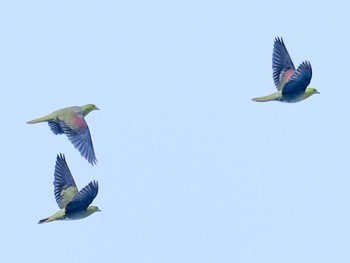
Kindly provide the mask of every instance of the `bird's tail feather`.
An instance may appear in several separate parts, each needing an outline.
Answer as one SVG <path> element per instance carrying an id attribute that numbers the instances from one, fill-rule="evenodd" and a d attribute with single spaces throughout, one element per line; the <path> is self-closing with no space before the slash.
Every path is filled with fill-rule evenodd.
<path id="1" fill-rule="evenodd" d="M 42 219 L 37 223 L 39 224 L 51 222 L 56 220 L 60 220 L 60 218 L 56 216 L 57 214 L 61 212 L 60 210 L 59 212 L 58 212 L 52 216 Z"/>
<path id="2" fill-rule="evenodd" d="M 48 221 L 49 219 L 49 217 L 39 220 L 38 224 L 46 223 L 50 221 Z"/>
<path id="3" fill-rule="evenodd" d="M 274 93 L 266 96 L 255 98 L 254 98 L 251 100 L 258 102 L 264 102 L 271 101 L 280 100 L 281 96 L 281 93 L 280 92 L 276 92 Z"/>
<path id="4" fill-rule="evenodd" d="M 33 124 L 37 123 L 44 122 L 52 120 L 52 116 L 48 115 L 46 116 L 32 120 L 27 122 L 27 124 Z"/>
<path id="5" fill-rule="evenodd" d="M 51 222 L 57 220 L 63 220 L 65 216 L 65 209 L 62 209 L 60 210 L 53 215 L 49 217 L 42 219 L 38 222 L 38 224 Z"/>

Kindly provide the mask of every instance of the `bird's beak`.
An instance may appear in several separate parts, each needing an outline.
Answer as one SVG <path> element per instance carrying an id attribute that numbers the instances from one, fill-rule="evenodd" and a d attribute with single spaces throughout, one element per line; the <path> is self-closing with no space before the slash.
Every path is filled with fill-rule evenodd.
<path id="1" fill-rule="evenodd" d="M 94 109 L 99 110 L 101 110 L 97 107 Z"/>
<path id="2" fill-rule="evenodd" d="M 320 94 L 321 93 L 317 91 L 316 94 Z"/>
<path id="3" fill-rule="evenodd" d="M 99 209 L 96 211 L 101 212 L 101 210 Z"/>

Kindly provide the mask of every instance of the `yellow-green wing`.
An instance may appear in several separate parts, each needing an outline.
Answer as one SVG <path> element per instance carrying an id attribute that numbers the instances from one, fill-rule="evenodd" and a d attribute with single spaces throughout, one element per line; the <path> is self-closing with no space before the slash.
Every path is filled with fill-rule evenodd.
<path id="1" fill-rule="evenodd" d="M 54 192 L 56 201 L 58 205 L 61 209 L 65 207 L 73 198 L 78 192 L 78 190 L 73 177 L 66 162 L 65 157 L 64 155 L 60 154 L 61 155 L 57 155 L 57 157 L 54 176 Z"/>

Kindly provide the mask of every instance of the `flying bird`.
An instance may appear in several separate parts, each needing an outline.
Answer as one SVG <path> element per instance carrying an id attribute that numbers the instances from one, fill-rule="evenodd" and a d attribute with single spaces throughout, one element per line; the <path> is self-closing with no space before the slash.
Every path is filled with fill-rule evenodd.
<path id="1" fill-rule="evenodd" d="M 93 181 L 91 182 L 81 190 L 80 189 L 79 193 L 76 185 L 65 159 L 65 155 L 59 154 L 57 157 L 55 168 L 54 179 L 54 193 L 56 201 L 60 209 L 58 212 L 51 216 L 40 220 L 38 224 L 51 222 L 57 220 L 73 220 L 82 219 L 89 216 L 94 213 L 102 211 L 96 206 L 89 206 L 97 195 L 98 191 L 98 181 Z"/>
<path id="2" fill-rule="evenodd" d="M 60 134 L 66 134 L 68 138 L 74 146 L 87 161 L 93 165 L 96 164 L 97 160 L 95 154 L 89 129 L 84 117 L 94 110 L 100 110 L 93 104 L 88 104 L 83 106 L 75 106 L 69 107 L 55 111 L 48 115 L 37 119 L 32 120 L 27 122 L 29 124 L 44 122 L 48 122 L 49 127 L 55 135 Z"/>
<path id="3" fill-rule="evenodd" d="M 311 81 L 312 75 L 312 69 L 311 65 L 309 61 L 303 61 L 296 70 L 292 61 L 286 48 L 282 38 L 276 37 L 274 44 L 272 62 L 273 76 L 274 82 L 278 91 L 269 95 L 261 97 L 255 98 L 252 100 L 257 102 L 276 101 L 291 103 L 299 102 L 309 97 L 314 94 L 318 94 L 319 93 L 315 88 L 307 87 Z"/>

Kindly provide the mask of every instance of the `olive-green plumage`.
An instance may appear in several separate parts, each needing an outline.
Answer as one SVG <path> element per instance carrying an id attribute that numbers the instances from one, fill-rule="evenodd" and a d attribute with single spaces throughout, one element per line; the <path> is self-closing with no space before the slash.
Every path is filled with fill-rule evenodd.
<path id="1" fill-rule="evenodd" d="M 64 155 L 58 155 L 57 157 L 54 176 L 54 192 L 56 201 L 58 205 L 61 209 L 53 215 L 49 217 L 42 219 L 37 223 L 46 223 L 58 220 L 73 220 L 82 219 L 89 216 L 94 213 L 100 211 L 97 206 L 89 206 L 97 195 L 98 191 L 98 181 L 91 181 L 88 185 L 78 192 L 77 187 L 65 159 Z"/>
<path id="2" fill-rule="evenodd" d="M 62 109 L 55 111 L 48 115 L 37 119 L 32 120 L 27 122 L 29 124 L 44 122 L 48 122 L 50 128 L 54 134 L 66 134 L 68 138 L 84 158 L 88 160 L 88 162 L 92 164 L 96 164 L 97 160 L 95 156 L 94 150 L 91 137 L 89 128 L 84 118 L 88 114 L 92 111 L 99 109 L 93 104 L 89 104 L 82 106 L 75 106 Z"/>
<path id="3" fill-rule="evenodd" d="M 255 98 L 252 100 L 258 102 L 274 101 L 278 101 L 292 103 L 298 102 L 306 99 L 312 95 L 319 93 L 316 89 L 308 87 L 312 77 L 312 70 L 310 62 L 306 61 L 302 62 L 300 66 L 296 70 L 293 63 L 286 48 L 282 38 L 275 38 L 272 61 L 273 76 L 274 82 L 278 91 L 269 95 L 261 97 Z"/>

